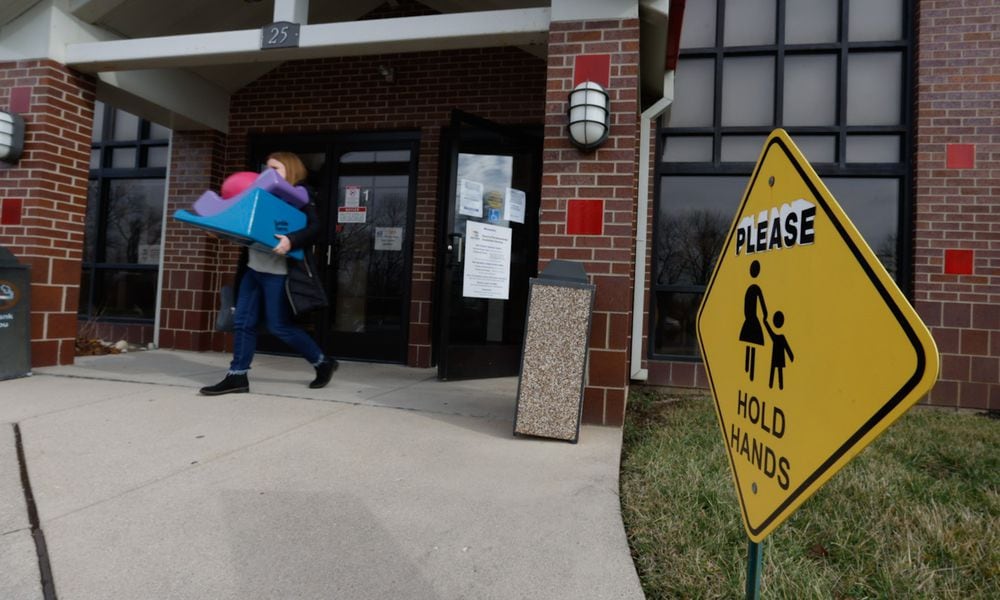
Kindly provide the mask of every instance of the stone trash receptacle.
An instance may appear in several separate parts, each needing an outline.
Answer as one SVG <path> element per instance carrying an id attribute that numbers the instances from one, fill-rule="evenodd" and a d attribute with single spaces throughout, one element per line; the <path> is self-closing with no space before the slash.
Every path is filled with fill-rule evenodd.
<path id="1" fill-rule="evenodd" d="M 583 395 L 587 370 L 588 348 L 595 292 L 595 286 L 589 283 L 582 264 L 570 261 L 552 260 L 538 277 L 530 280 L 527 319 L 523 345 L 514 424 L 514 434 L 560 439 L 577 443 L 579 435 Z"/>
<path id="2" fill-rule="evenodd" d="M 0 246 L 0 380 L 8 379 L 30 375 L 31 364 L 30 341 L 30 266 L 19 263 L 13 254 L 6 248 Z"/>

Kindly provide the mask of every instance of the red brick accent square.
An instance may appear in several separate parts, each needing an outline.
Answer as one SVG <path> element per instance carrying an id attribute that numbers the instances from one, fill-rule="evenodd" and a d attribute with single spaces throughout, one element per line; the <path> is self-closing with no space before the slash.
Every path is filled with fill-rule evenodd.
<path id="1" fill-rule="evenodd" d="M 609 88 L 611 55 L 607 54 L 588 54 L 575 57 L 573 87 L 585 81 L 591 81 L 600 85 L 605 88 Z"/>
<path id="2" fill-rule="evenodd" d="M 568 235 L 602 235 L 604 222 L 604 201 L 597 199 L 570 199 L 567 204 L 566 229 Z"/>
<path id="3" fill-rule="evenodd" d="M 945 260 L 944 273 L 949 274 L 969 275 L 973 273 L 974 254 L 974 250 L 950 249 L 945 249 Z"/>
<path id="4" fill-rule="evenodd" d="M 0 225 L 21 225 L 22 203 L 24 202 L 20 199 L 3 199 L 0 203 Z"/>
<path id="5" fill-rule="evenodd" d="M 10 111 L 14 113 L 25 113 L 30 111 L 31 105 L 31 87 L 15 87 L 11 89 L 9 105 Z"/>
<path id="6" fill-rule="evenodd" d="M 974 168 L 975 164 L 975 148 L 974 144 L 948 144 L 946 152 L 946 167 L 949 169 L 967 169 Z"/>

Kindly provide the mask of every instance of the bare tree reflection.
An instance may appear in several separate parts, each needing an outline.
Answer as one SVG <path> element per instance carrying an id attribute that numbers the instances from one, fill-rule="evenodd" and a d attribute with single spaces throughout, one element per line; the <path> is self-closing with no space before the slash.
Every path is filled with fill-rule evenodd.
<path id="1" fill-rule="evenodd" d="M 106 251 L 105 262 L 138 264 L 139 260 L 139 245 L 144 244 L 159 244 L 162 221 L 162 181 L 152 180 L 148 183 L 143 181 L 121 180 L 111 187 L 106 210 Z"/>
<path id="2" fill-rule="evenodd" d="M 681 284 L 702 285 L 707 283 L 725 240 L 730 220 L 727 216 L 707 210 L 691 210 L 675 216 L 668 214 L 656 235 L 657 265 L 657 285 Z"/>
<path id="3" fill-rule="evenodd" d="M 666 215 L 656 234 L 657 285 L 688 285 L 697 286 L 707 284 L 726 238 L 731 217 L 706 209 L 699 209 Z M 695 335 L 695 320 L 701 294 L 689 292 L 668 292 L 660 291 L 655 294 L 655 352 L 662 354 L 690 354 L 696 350 Z"/>
<path id="4" fill-rule="evenodd" d="M 890 234 L 885 237 L 875 250 L 876 255 L 882 264 L 895 281 L 897 275 L 897 238 L 896 234 Z"/>

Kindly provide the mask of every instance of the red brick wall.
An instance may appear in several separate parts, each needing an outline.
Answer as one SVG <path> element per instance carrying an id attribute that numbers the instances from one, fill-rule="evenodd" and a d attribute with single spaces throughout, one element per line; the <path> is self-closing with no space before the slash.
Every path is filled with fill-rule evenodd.
<path id="1" fill-rule="evenodd" d="M 942 357 L 942 376 L 930 395 L 930 404 L 968 408 L 1000 410 L 1000 165 L 1000 46 L 997 32 L 1000 27 L 1000 4 L 979 0 L 923 0 L 918 7 L 917 80 L 916 112 L 915 299 L 917 310 L 931 329 Z M 947 250 L 972 250 L 974 258 L 971 274 L 945 273 L 944 255 Z M 949 164 L 949 151 L 963 150 L 954 144 L 970 144 L 974 153 L 972 164 Z"/>
<path id="2" fill-rule="evenodd" d="M 168 218 L 166 224 L 164 257 L 162 276 L 160 347 L 190 350 L 223 350 L 224 336 L 213 332 L 215 310 L 217 306 L 215 291 L 221 287 L 220 273 L 231 271 L 236 262 L 236 250 L 231 244 L 210 236 L 204 232 Z M 171 162 L 169 170 L 169 191 L 166 210 L 169 216 L 179 209 L 189 209 L 193 202 L 207 189 L 219 190 L 222 179 L 223 148 L 224 136 L 216 132 L 174 132 L 171 142 Z"/>
<path id="3" fill-rule="evenodd" d="M 590 344 L 590 360 L 584 397 L 583 417 L 585 422 L 619 425 L 623 422 L 629 379 L 629 353 L 633 276 L 638 123 L 639 20 L 620 20 L 553 23 L 550 28 L 545 124 L 545 138 L 540 227 L 540 270 L 551 259 L 583 261 L 590 281 L 597 286 Z M 611 54 L 611 66 L 609 92 L 611 104 L 611 130 L 607 141 L 596 151 L 585 153 L 572 146 L 568 139 L 567 116 L 568 95 L 573 86 L 573 70 L 576 57 L 584 54 Z M 574 198 L 604 200 L 604 235 L 566 235 L 566 201 Z"/>
<path id="4" fill-rule="evenodd" d="M 179 141 L 192 136 L 177 133 L 174 142 L 169 212 L 189 206 L 207 187 L 218 188 L 221 175 L 246 168 L 249 135 L 256 133 L 359 132 L 419 129 L 421 136 L 417 190 L 408 365 L 424 367 L 431 365 L 432 299 L 436 252 L 438 173 L 440 129 L 448 124 L 453 107 L 502 123 L 540 124 L 544 118 L 545 62 L 514 47 L 347 58 L 335 58 L 287 63 L 237 92 L 231 103 L 230 135 L 220 137 L 221 148 L 210 149 L 211 141 L 200 138 L 193 148 Z M 221 348 L 222 337 L 209 334 L 217 289 L 230 275 L 236 260 L 218 254 L 203 235 L 168 225 L 167 256 L 184 256 L 178 264 L 166 265 L 163 320 L 160 344 L 165 347 Z M 388 83 L 378 71 L 381 64 L 394 69 L 394 81 Z M 178 187 L 180 177 L 184 177 L 183 188 Z M 218 172 L 210 172 L 214 163 Z"/>
<path id="5" fill-rule="evenodd" d="M 24 116 L 26 136 L 24 155 L 14 167 L 0 169 L 0 203 L 4 217 L 0 227 L 0 244 L 9 248 L 20 262 L 31 265 L 32 299 L 31 347 L 33 367 L 73 363 L 76 333 L 94 98 L 94 81 L 48 59 L 0 63 L 0 105 Z"/>

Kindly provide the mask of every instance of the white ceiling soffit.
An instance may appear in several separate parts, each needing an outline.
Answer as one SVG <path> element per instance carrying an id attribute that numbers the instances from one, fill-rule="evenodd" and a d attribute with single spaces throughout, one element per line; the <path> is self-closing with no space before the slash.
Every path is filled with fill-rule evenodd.
<path id="1" fill-rule="evenodd" d="M 228 132 L 230 95 L 212 83 L 180 70 L 160 70 L 156 69 L 98 73 L 97 96 L 103 101 L 175 130 L 185 130 L 210 128 L 223 132 Z"/>
<path id="2" fill-rule="evenodd" d="M 260 30 L 256 29 L 109 41 L 68 44 L 66 48 L 66 64 L 84 72 L 284 61 L 334 56 L 356 56 L 376 53 L 542 44 L 547 43 L 550 15 L 549 8 L 533 8 L 383 19 L 351 22 L 302 25 L 300 32 L 300 47 L 260 51 Z"/>
<path id="3" fill-rule="evenodd" d="M 126 0 L 70 0 L 68 4 L 68 12 L 77 18 L 85 22 L 94 23 L 100 20 L 116 8 L 125 3 Z"/>
<path id="4" fill-rule="evenodd" d="M 38 0 L 2 0 L 0 3 L 0 27 L 4 26 L 12 21 L 22 14 L 38 2 Z"/>

